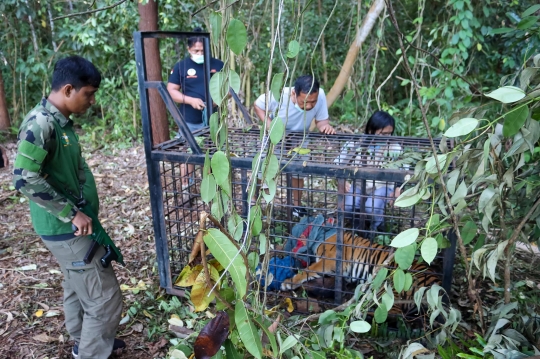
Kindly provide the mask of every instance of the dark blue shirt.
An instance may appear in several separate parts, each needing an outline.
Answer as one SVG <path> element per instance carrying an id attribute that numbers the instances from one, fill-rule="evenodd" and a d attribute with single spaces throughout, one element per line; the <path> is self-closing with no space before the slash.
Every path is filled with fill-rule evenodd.
<path id="1" fill-rule="evenodd" d="M 170 74 L 168 81 L 169 82 L 180 86 L 180 91 L 187 96 L 198 98 L 204 101 L 206 100 L 204 81 L 204 75 L 203 64 L 197 64 L 189 57 L 176 63 Z M 191 105 L 185 104 L 179 104 L 179 109 L 186 122 L 194 124 L 198 124 L 202 123 L 202 111 L 194 109 Z M 222 70 L 223 66 L 223 62 L 211 57 L 210 66 L 211 75 Z"/>

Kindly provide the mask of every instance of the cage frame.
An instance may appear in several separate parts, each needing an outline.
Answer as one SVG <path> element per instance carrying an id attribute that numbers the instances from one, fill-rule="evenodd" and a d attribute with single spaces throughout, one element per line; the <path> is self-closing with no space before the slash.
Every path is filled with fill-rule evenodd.
<path id="1" fill-rule="evenodd" d="M 170 294 L 184 296 L 185 291 L 175 287 L 171 271 L 170 260 L 163 202 L 163 190 L 160 167 L 160 163 L 165 162 L 204 165 L 205 154 L 197 143 L 195 136 L 209 136 L 209 129 L 203 129 L 191 134 L 181 113 L 169 94 L 163 81 L 148 81 L 145 58 L 144 40 L 172 38 L 182 39 L 194 36 L 202 37 L 204 41 L 204 71 L 205 81 L 210 78 L 210 34 L 203 32 L 149 31 L 138 31 L 134 33 L 134 41 L 141 111 L 143 135 L 153 224 L 160 286 Z M 363 168 L 353 173 L 349 170 L 333 165 L 303 163 L 299 161 L 290 161 L 282 172 L 288 175 L 287 182 L 292 174 L 301 176 L 316 175 L 334 177 L 337 181 L 337 223 L 342 230 L 338 230 L 336 240 L 336 261 L 335 286 L 341 288 L 343 284 L 342 259 L 345 212 L 345 181 L 354 178 L 364 181 L 378 181 L 403 183 L 411 172 L 400 169 L 393 169 Z M 176 143 L 173 139 L 157 145 L 152 145 L 152 122 L 149 105 L 149 89 L 157 89 L 169 112 L 193 153 L 169 151 Z M 447 237 L 450 241 L 450 247 L 443 250 L 442 287 L 450 294 L 457 239 L 451 230 Z M 230 157 L 231 168 L 246 172 L 252 169 L 252 158 Z M 336 291 L 335 304 L 341 304 L 343 291 Z M 211 97 L 207 84 L 205 90 L 207 102 Z M 248 202 L 247 191 L 243 191 L 242 201 Z M 207 111 L 208 120 L 212 111 Z M 318 134 L 309 134 L 316 138 Z"/>

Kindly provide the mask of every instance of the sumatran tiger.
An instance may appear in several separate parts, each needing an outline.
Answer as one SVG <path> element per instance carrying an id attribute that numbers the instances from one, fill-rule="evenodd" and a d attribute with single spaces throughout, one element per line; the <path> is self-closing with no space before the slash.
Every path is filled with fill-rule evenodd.
<path id="1" fill-rule="evenodd" d="M 343 240 L 342 271 L 344 279 L 349 282 L 366 281 L 376 266 L 383 264 L 390 254 L 389 247 L 372 243 L 370 241 L 359 236 L 355 236 L 350 232 L 345 232 Z M 293 290 L 299 287 L 306 282 L 320 277 L 324 275 L 335 275 L 336 271 L 336 240 L 337 234 L 334 234 L 319 245 L 316 251 L 316 262 L 300 272 L 293 277 L 284 281 L 281 286 L 281 290 Z M 439 281 L 439 277 L 430 273 L 423 272 L 415 274 L 414 287 L 427 286 Z M 414 263 L 410 269 L 415 272 L 424 271 L 430 267 L 424 264 Z"/>

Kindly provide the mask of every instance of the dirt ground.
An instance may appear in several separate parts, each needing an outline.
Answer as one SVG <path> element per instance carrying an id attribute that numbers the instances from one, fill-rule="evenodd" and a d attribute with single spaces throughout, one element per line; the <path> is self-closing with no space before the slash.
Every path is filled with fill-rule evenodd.
<path id="1" fill-rule="evenodd" d="M 31 225 L 27 200 L 15 191 L 11 183 L 11 169 L 0 169 L 0 290 L 0 358 L 48 358 L 71 359 L 72 343 L 63 325 L 62 290 L 61 284 L 62 276 L 55 260 L 34 232 Z M 115 149 L 98 151 L 85 155 L 97 181 L 101 202 L 101 219 L 110 236 L 122 250 L 127 267 L 115 265 L 117 276 L 124 289 L 124 318 L 130 306 L 143 302 L 146 292 L 127 289 L 139 286 L 156 295 L 163 294 L 159 287 L 159 279 L 155 270 L 155 249 L 144 153 L 141 145 L 133 148 L 121 150 Z M 126 341 L 128 347 L 120 358 L 164 358 L 169 347 L 168 340 L 161 335 L 155 335 L 148 341 L 149 320 L 143 320 L 136 316 L 120 326 L 118 337 Z M 16 144 L 7 144 L 12 166 Z"/>

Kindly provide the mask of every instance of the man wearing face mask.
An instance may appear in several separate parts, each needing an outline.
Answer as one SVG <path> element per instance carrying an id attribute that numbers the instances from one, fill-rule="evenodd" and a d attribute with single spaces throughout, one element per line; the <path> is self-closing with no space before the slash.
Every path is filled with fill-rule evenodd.
<path id="1" fill-rule="evenodd" d="M 194 132 L 208 126 L 206 114 L 205 95 L 205 79 L 203 66 L 204 58 L 204 41 L 203 37 L 194 36 L 187 39 L 187 45 L 190 56 L 176 63 L 170 74 L 167 86 L 167 89 L 173 100 L 179 104 L 179 110 L 183 117 L 190 131 Z M 188 186 L 188 176 L 194 172 L 194 165 L 188 165 L 186 175 L 186 165 L 182 164 L 181 166 L 182 186 Z M 210 58 L 210 68 L 211 76 L 215 73 L 221 71 L 223 67 L 223 62 L 214 58 Z M 196 28 L 194 32 L 201 32 L 201 28 Z M 214 107 L 212 113 L 218 108 Z"/>
<path id="2" fill-rule="evenodd" d="M 277 99 L 270 95 L 271 99 L 268 102 L 265 94 L 261 95 L 255 102 L 254 109 L 258 117 L 270 128 L 271 120 L 277 116 L 282 120 L 285 125 L 287 132 L 302 132 L 307 135 L 311 122 L 315 120 L 319 132 L 326 134 L 336 134 L 335 129 L 329 124 L 326 97 L 324 91 L 319 88 L 319 83 L 312 75 L 305 75 L 298 78 L 295 82 L 294 87 L 287 87 L 283 88 L 281 100 Z M 293 201 L 295 208 L 293 208 L 293 215 L 300 217 L 308 213 L 301 205 L 301 190 L 293 190 Z M 302 188 L 304 183 L 303 178 L 292 178 L 292 187 L 297 188 Z M 307 141 L 302 141 L 304 142 L 292 147 L 306 147 Z M 265 117 L 267 109 L 269 116 Z"/>
<path id="3" fill-rule="evenodd" d="M 192 133 L 208 125 L 206 122 L 206 116 L 203 116 L 203 111 L 206 107 L 205 102 L 205 87 L 204 83 L 205 79 L 203 67 L 204 57 L 204 42 L 203 37 L 194 36 L 187 39 L 187 45 L 190 56 L 176 63 L 168 79 L 167 89 L 173 100 L 179 104 L 179 109 Z M 214 58 L 210 58 L 210 67 L 211 75 L 222 70 L 223 66 L 223 62 Z M 197 28 L 194 32 L 201 32 L 201 28 Z"/>

